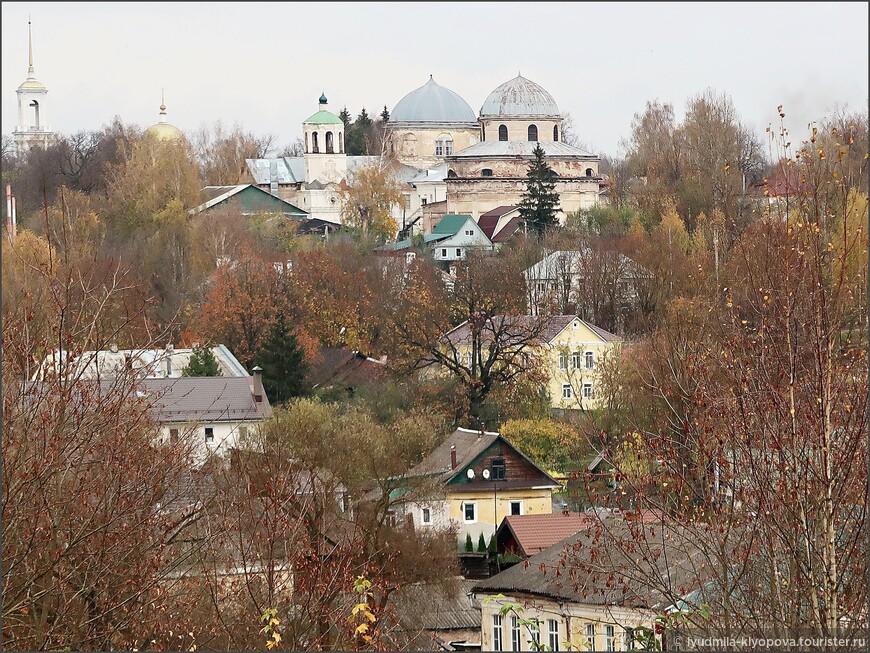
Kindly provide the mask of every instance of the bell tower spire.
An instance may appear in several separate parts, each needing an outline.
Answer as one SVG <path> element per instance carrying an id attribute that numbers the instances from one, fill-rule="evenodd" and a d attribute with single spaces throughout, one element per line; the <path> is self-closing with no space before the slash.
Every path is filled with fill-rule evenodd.
<path id="1" fill-rule="evenodd" d="M 31 76 L 34 74 L 33 58 L 32 39 L 32 30 L 30 16 L 28 16 L 28 75 Z"/>

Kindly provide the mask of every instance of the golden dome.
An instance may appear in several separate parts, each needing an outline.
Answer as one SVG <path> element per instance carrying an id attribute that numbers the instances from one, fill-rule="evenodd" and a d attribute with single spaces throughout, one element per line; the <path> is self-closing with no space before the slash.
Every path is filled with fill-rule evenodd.
<path id="1" fill-rule="evenodd" d="M 184 138 L 183 133 L 179 128 L 167 122 L 166 117 L 166 106 L 162 103 L 160 106 L 160 121 L 146 129 L 144 135 L 155 137 L 159 140 L 180 140 Z"/>
<path id="2" fill-rule="evenodd" d="M 179 140 L 183 138 L 183 132 L 175 126 L 166 122 L 159 122 L 146 129 L 144 133 L 148 136 L 152 136 L 160 140 Z"/>

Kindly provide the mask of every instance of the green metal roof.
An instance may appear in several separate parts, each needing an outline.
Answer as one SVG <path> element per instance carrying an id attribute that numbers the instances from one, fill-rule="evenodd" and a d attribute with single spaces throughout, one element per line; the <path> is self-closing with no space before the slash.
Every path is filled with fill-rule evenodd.
<path id="1" fill-rule="evenodd" d="M 433 235 L 437 234 L 449 236 L 455 235 L 462 227 L 471 216 L 463 214 L 448 214 L 443 217 L 441 221 L 437 224 L 433 230 Z"/>
<path id="2" fill-rule="evenodd" d="M 321 110 L 314 114 L 304 121 L 304 124 L 343 124 L 343 121 L 337 115 L 325 110 Z"/>

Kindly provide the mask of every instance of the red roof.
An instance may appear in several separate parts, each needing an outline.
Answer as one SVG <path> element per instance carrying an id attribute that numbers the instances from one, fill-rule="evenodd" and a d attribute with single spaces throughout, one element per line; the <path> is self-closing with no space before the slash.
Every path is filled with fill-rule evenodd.
<path id="1" fill-rule="evenodd" d="M 499 536 L 505 528 L 510 530 L 514 539 L 524 555 L 531 556 L 575 534 L 586 527 L 598 518 L 594 515 L 583 513 L 571 513 L 561 512 L 553 514 L 527 515 L 516 515 L 505 517 L 499 529 Z"/>

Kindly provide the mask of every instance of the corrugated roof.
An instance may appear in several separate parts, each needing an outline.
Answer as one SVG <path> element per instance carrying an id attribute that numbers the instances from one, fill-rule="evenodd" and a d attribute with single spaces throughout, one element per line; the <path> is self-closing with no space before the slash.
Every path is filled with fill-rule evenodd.
<path id="1" fill-rule="evenodd" d="M 480 112 L 481 118 L 488 117 L 516 117 L 537 116 L 557 119 L 561 118 L 558 107 L 551 94 L 538 84 L 519 75 L 500 85 L 489 94 L 482 106 Z"/>
<path id="2" fill-rule="evenodd" d="M 446 235 L 451 236 L 456 234 L 471 217 L 470 215 L 462 214 L 446 214 L 433 229 L 433 234 Z"/>
<path id="3" fill-rule="evenodd" d="M 268 417 L 272 411 L 266 396 L 262 394 L 262 401 L 258 403 L 254 401 L 252 379 L 248 377 L 184 377 L 175 379 L 145 379 L 141 381 L 146 394 L 145 398 L 156 409 L 158 422 L 243 421 L 258 420 Z"/>
<path id="4" fill-rule="evenodd" d="M 470 595 L 474 581 L 462 579 L 456 582 L 452 592 L 445 589 L 442 583 L 415 583 L 401 587 L 393 594 L 391 599 L 397 619 L 401 627 L 412 631 L 420 629 L 432 631 L 453 630 L 470 630 L 479 629 L 481 624 L 481 611 L 477 609 Z"/>
<path id="5" fill-rule="evenodd" d="M 673 595 L 693 590 L 704 570 L 701 566 L 703 553 L 691 535 L 677 525 L 645 524 L 640 526 L 616 514 L 602 517 L 574 535 L 553 545 L 528 559 L 526 564 L 518 564 L 488 579 L 475 584 L 473 591 L 482 593 L 529 594 L 584 604 L 661 609 L 671 605 L 670 596 L 659 591 L 660 580 L 669 578 Z M 569 573 L 562 563 L 565 550 L 571 551 L 570 566 L 576 573 Z M 642 550 L 644 554 L 638 557 L 637 550 Z M 554 572 L 561 567 L 560 575 Z"/>
<path id="6" fill-rule="evenodd" d="M 523 219 L 518 215 L 509 220 L 507 224 L 500 229 L 498 231 L 492 239 L 493 243 L 503 242 L 515 234 L 523 223 Z"/>
<path id="7" fill-rule="evenodd" d="M 501 538 L 503 531 L 510 531 L 521 550 L 527 556 L 532 556 L 576 533 L 590 524 L 592 520 L 596 520 L 597 516 L 584 513 L 569 513 L 562 512 L 551 514 L 514 515 L 505 517 L 498 529 L 497 537 Z"/>
<path id="8" fill-rule="evenodd" d="M 519 208 L 519 206 L 513 205 L 506 206 L 500 206 L 481 214 L 480 218 L 489 217 L 494 217 L 498 218 Z"/>

